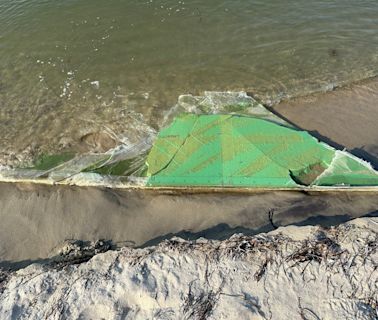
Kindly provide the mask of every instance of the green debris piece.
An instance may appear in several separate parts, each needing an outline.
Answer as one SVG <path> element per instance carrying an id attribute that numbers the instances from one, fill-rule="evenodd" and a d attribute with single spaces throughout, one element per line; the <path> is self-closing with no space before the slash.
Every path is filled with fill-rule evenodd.
<path id="1" fill-rule="evenodd" d="M 125 176 L 137 172 L 139 177 L 145 176 L 146 172 L 146 166 L 138 164 L 139 158 L 131 158 L 133 159 L 128 159 L 109 164 L 94 168 L 88 168 L 83 172 L 91 172 L 100 174 L 104 175 Z"/>
<path id="2" fill-rule="evenodd" d="M 338 151 L 345 157 L 341 165 L 335 165 L 336 150 L 314 138 L 307 132 L 256 117 L 233 115 L 203 115 L 185 114 L 175 119 L 171 125 L 160 132 L 147 158 L 148 173 L 148 186 L 215 186 L 238 187 L 297 187 L 301 185 L 338 185 L 342 184 L 355 185 L 378 185 L 378 174 L 366 164 L 354 158 L 345 152 Z M 327 175 L 331 167 L 336 174 Z"/>
<path id="3" fill-rule="evenodd" d="M 58 166 L 74 158 L 76 154 L 68 152 L 67 153 L 48 155 L 49 154 L 44 154 L 37 158 L 34 165 L 33 169 L 40 170 L 49 170 Z"/>
<path id="4" fill-rule="evenodd" d="M 308 186 L 314 183 L 314 182 L 318 177 L 320 175 L 327 169 L 327 166 L 323 163 L 316 163 L 314 164 L 309 166 L 298 171 L 291 172 L 291 176 L 294 181 L 301 185 L 305 185 Z"/>

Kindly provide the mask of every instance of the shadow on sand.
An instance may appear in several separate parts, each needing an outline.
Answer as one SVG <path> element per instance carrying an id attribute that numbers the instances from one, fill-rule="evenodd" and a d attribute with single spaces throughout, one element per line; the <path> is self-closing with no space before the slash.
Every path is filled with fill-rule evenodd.
<path id="1" fill-rule="evenodd" d="M 157 245 L 163 241 L 176 237 L 192 241 L 202 238 L 214 240 L 224 240 L 235 234 L 243 234 L 247 236 L 253 236 L 262 233 L 266 233 L 275 230 L 276 228 L 275 224 L 278 222 L 274 222 L 257 229 L 246 228 L 241 226 L 235 227 L 231 227 L 225 223 L 221 223 L 213 227 L 197 232 L 192 232 L 185 230 L 175 233 L 169 233 L 152 239 L 139 246 L 139 248 L 144 248 Z M 331 216 L 325 216 L 319 215 L 317 216 L 310 217 L 302 221 L 297 222 L 290 224 L 297 226 L 321 226 L 327 228 L 327 227 L 336 226 L 351 220 L 353 217 L 347 215 Z M 4 261 L 0 262 L 0 268 L 6 270 L 11 270 L 13 271 L 21 269 L 35 263 L 42 264 L 46 264 L 54 262 L 54 257 L 50 259 L 42 259 L 13 261 Z M 378 217 L 378 210 L 369 213 L 362 217 Z M 286 226 L 278 224 L 278 227 Z M 130 242 L 126 240 L 125 243 Z"/>

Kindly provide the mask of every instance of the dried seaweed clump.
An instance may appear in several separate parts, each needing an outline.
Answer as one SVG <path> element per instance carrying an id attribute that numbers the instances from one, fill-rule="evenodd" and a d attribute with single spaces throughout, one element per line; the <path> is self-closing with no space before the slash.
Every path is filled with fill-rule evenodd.
<path id="1" fill-rule="evenodd" d="M 329 237 L 323 232 L 319 232 L 317 236 L 313 239 L 305 240 L 300 248 L 287 257 L 287 261 L 291 260 L 297 262 L 295 263 L 300 263 L 314 261 L 320 263 L 325 260 L 332 259 L 336 259 L 340 257 L 345 251 L 341 249 L 339 244 Z"/>
<path id="2" fill-rule="evenodd" d="M 90 242 L 77 240 L 67 240 L 58 251 L 58 254 L 52 258 L 50 266 L 57 269 L 60 269 L 70 265 L 79 264 L 89 261 L 91 258 L 97 254 L 106 252 L 114 247 L 110 240 L 98 240 L 94 242 Z"/>
<path id="3" fill-rule="evenodd" d="M 6 285 L 11 277 L 12 273 L 11 271 L 4 270 L 0 268 L 0 295 L 4 292 Z"/>
<path id="4" fill-rule="evenodd" d="M 187 296 L 184 302 L 184 305 L 182 309 L 185 319 L 202 320 L 206 320 L 212 313 L 218 301 L 221 291 L 221 287 L 217 291 L 200 289 L 201 290 L 193 290 L 193 282 L 189 286 L 189 291 Z"/>

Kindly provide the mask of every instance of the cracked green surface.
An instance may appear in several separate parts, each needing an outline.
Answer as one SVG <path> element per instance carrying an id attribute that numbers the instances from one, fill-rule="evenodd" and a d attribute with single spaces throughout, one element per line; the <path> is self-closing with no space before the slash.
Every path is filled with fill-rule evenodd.
<path id="1" fill-rule="evenodd" d="M 309 133 L 274 123 L 268 120 L 253 117 L 233 115 L 203 115 L 185 114 L 175 119 L 171 125 L 160 132 L 147 159 L 149 186 L 216 186 L 239 187 L 297 187 L 301 185 L 351 185 L 355 186 L 368 185 L 378 185 L 378 174 L 366 164 L 346 153 L 342 153 L 342 157 L 336 157 L 336 150 L 312 137 Z M 296 172 L 299 178 L 294 180 Z"/>

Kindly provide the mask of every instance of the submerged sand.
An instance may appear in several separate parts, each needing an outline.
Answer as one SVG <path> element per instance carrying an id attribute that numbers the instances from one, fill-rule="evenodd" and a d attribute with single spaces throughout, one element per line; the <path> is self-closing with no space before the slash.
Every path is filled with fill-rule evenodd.
<path id="1" fill-rule="evenodd" d="M 378 132 L 377 128 L 378 114 L 378 77 L 353 85 L 337 89 L 333 91 L 325 93 L 320 93 L 287 101 L 282 102 L 273 108 L 275 112 L 297 126 L 309 132 L 320 139 L 340 149 L 344 148 L 356 155 L 370 162 L 377 170 L 378 166 Z"/>

